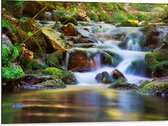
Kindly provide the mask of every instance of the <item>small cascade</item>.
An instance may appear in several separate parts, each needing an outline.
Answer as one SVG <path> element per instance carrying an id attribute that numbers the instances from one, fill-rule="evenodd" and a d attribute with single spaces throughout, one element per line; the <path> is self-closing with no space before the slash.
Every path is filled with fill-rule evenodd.
<path id="1" fill-rule="evenodd" d="M 143 34 L 141 32 L 139 28 L 135 28 L 131 27 L 123 28 L 125 27 L 117 28 L 115 27 L 110 25 L 111 30 L 110 28 L 109 30 L 107 23 L 104 28 L 102 23 L 102 32 L 99 31 L 101 35 L 97 36 L 90 30 L 90 32 L 78 29 L 83 35 L 92 38 L 92 36 L 94 40 L 101 40 L 102 42 L 95 41 L 95 45 L 93 47 L 87 48 L 80 48 L 76 47 L 75 49 L 80 50 L 85 50 L 87 53 L 87 60 L 86 64 L 87 68 L 89 65 L 90 69 L 89 71 L 78 72 L 74 72 L 75 75 L 80 85 L 81 84 L 89 84 L 87 85 L 93 84 L 97 84 L 95 78 L 97 74 L 105 71 L 111 74 L 114 69 L 117 69 L 122 72 L 127 79 L 129 83 L 138 83 L 139 81 L 146 80 L 150 79 L 144 76 L 146 75 L 138 74 L 138 71 L 143 71 L 141 70 L 130 70 L 130 68 L 133 62 L 139 60 L 143 60 L 145 56 L 148 52 L 143 52 L 140 46 L 140 42 L 143 38 Z M 111 56 L 113 59 L 114 55 L 112 54 L 117 54 L 121 59 L 121 60 L 116 66 L 110 65 L 104 65 L 101 60 L 102 60 L 101 57 L 100 52 L 107 52 L 113 56 Z M 124 34 L 125 37 L 121 39 L 111 39 L 114 37 L 107 37 L 107 36 L 111 35 L 112 36 L 115 34 L 122 34 L 120 33 Z M 66 63 L 66 69 L 69 62 L 70 52 L 74 49 L 72 48 L 67 52 Z M 123 40 L 126 45 L 125 49 L 124 47 L 120 47 L 121 44 L 123 44 Z M 106 39 L 104 39 L 103 35 L 105 35 Z M 87 26 L 88 28 L 93 26 Z M 110 38 L 110 39 L 109 41 L 108 38 Z M 145 67 L 144 70 L 145 72 Z"/>

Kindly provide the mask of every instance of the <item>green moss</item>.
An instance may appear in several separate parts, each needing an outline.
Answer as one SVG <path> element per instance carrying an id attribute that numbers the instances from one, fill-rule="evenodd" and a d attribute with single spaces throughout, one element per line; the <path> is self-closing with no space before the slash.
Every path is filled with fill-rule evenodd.
<path id="1" fill-rule="evenodd" d="M 76 79 L 74 75 L 70 72 L 65 70 L 63 70 L 53 67 L 49 67 L 45 69 L 42 71 L 46 74 L 54 75 L 53 76 L 54 78 L 58 78 L 62 80 L 64 83 L 69 84 L 75 84 L 76 83 Z"/>
<path id="2" fill-rule="evenodd" d="M 157 74 L 157 76 L 168 75 L 167 70 L 168 72 L 168 50 L 164 49 L 162 50 L 161 50 L 147 54 L 145 57 L 146 62 L 147 60 L 147 65 L 149 69 L 153 72 Z"/>
<path id="3" fill-rule="evenodd" d="M 95 13 L 94 12 L 90 12 L 89 14 L 88 12 L 88 17 L 92 20 L 96 22 L 99 21 L 99 16 Z"/>
<path id="4" fill-rule="evenodd" d="M 147 80 L 145 81 L 139 85 L 139 88 L 142 88 L 150 82 L 150 81 Z"/>
<path id="5" fill-rule="evenodd" d="M 61 65 L 61 61 L 63 57 L 62 52 L 58 51 L 55 52 L 47 55 L 46 60 L 46 61 L 48 65 L 48 66 L 53 67 L 60 67 Z"/>
<path id="6" fill-rule="evenodd" d="M 111 22 L 110 17 L 107 13 L 100 13 L 99 15 L 99 19 L 102 21 L 109 22 L 107 23 Z"/>
<path id="7" fill-rule="evenodd" d="M 55 76 L 62 79 L 62 70 L 59 69 L 54 67 L 49 67 L 45 69 L 42 71 L 46 74 L 54 75 Z"/>
<path id="8" fill-rule="evenodd" d="M 140 91 L 140 92 L 145 93 L 150 93 L 150 94 L 154 93 L 154 94 L 158 92 L 156 91 L 167 92 L 168 92 L 168 82 L 161 82 L 157 81 L 153 81 L 147 84 L 143 87 L 142 88 Z"/>
<path id="9" fill-rule="evenodd" d="M 21 67 L 19 66 L 9 66 L 7 67 L 2 67 L 2 78 L 9 80 L 13 79 L 14 80 L 22 78 L 26 75 L 25 74 Z"/>

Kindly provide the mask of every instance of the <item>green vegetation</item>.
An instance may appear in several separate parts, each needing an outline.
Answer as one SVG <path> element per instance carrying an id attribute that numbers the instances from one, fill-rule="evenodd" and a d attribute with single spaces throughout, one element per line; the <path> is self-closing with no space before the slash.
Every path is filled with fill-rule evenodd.
<path id="1" fill-rule="evenodd" d="M 88 17 L 92 20 L 96 22 L 99 21 L 99 17 L 96 13 L 90 12 L 89 14 L 88 12 Z"/>

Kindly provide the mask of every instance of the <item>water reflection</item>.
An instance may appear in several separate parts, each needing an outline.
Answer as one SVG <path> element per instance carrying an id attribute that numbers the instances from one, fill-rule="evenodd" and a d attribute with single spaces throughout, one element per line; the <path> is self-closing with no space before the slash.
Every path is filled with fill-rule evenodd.
<path id="1" fill-rule="evenodd" d="M 59 122 L 84 122 L 107 121 L 121 121 L 128 120 L 126 121 L 151 120 L 168 120 L 168 111 L 166 108 L 168 105 L 168 99 L 151 96 L 143 96 L 139 94 L 133 92 L 125 91 L 118 91 L 112 90 L 105 88 L 99 88 L 91 87 L 87 88 L 79 87 L 74 86 L 74 87 L 68 89 L 56 90 L 46 90 L 34 91 L 26 92 L 9 96 L 4 96 L 2 104 L 2 119 L 3 123 L 36 123 Z"/>

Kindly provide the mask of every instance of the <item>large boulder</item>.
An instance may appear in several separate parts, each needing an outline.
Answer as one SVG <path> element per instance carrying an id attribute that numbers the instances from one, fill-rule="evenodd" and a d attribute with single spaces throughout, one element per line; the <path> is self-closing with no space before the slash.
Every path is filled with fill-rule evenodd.
<path id="1" fill-rule="evenodd" d="M 68 70 L 83 71 L 84 71 L 88 69 L 87 64 L 87 60 L 88 60 L 87 56 L 87 52 L 84 50 L 74 50 L 70 52 L 69 53 L 69 57 L 67 67 Z"/>
<path id="2" fill-rule="evenodd" d="M 50 27 L 44 26 L 46 27 L 42 27 L 42 32 L 45 36 L 48 41 L 48 44 L 50 44 L 54 50 L 58 50 L 62 52 L 64 52 L 68 49 L 66 49 L 66 45 L 63 39 L 61 39 L 59 35 Z"/>
<path id="3" fill-rule="evenodd" d="M 111 74 L 112 78 L 118 82 L 119 83 L 125 83 L 127 79 L 125 78 L 124 74 L 117 69 L 116 69 L 114 70 L 113 70 Z"/>

